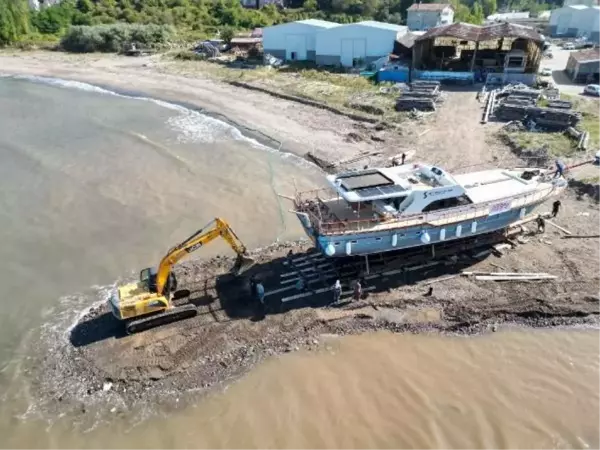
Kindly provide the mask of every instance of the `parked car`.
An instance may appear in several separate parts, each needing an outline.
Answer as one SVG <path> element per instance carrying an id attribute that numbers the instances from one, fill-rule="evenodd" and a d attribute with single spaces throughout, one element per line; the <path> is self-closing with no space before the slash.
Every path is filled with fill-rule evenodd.
<path id="1" fill-rule="evenodd" d="M 589 84 L 584 88 L 583 93 L 587 95 L 600 96 L 600 85 L 596 84 Z"/>
<path id="2" fill-rule="evenodd" d="M 545 67 L 541 69 L 539 73 L 542 76 L 552 76 L 552 69 L 548 67 Z"/>
<path id="3" fill-rule="evenodd" d="M 549 50 L 547 51 L 542 55 L 546 58 L 551 59 L 553 58 L 553 53 Z"/>
<path id="4" fill-rule="evenodd" d="M 565 43 L 563 47 L 566 50 L 573 50 L 575 49 L 575 45 L 573 43 L 569 42 L 570 43 Z"/>

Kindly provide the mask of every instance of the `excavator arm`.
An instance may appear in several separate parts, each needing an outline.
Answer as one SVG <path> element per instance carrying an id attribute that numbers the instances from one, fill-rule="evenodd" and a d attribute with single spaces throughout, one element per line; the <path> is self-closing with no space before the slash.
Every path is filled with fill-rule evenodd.
<path id="1" fill-rule="evenodd" d="M 209 224 L 213 227 L 205 231 L 208 226 L 199 230 L 181 243 L 170 249 L 166 255 L 161 260 L 156 276 L 156 289 L 158 294 L 162 295 L 170 275 L 172 266 L 176 264 L 179 260 L 217 238 L 222 237 L 237 254 L 237 259 L 234 271 L 239 274 L 251 267 L 255 263 L 252 259 L 246 256 L 247 251 L 246 248 L 228 224 L 223 219 L 217 218 Z"/>

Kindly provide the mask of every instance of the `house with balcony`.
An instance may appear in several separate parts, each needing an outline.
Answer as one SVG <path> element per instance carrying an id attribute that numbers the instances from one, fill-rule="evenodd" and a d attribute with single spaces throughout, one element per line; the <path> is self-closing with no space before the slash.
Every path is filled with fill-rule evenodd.
<path id="1" fill-rule="evenodd" d="M 454 21 L 454 9 L 452 5 L 447 3 L 415 3 L 407 9 L 407 24 L 409 31 L 424 31 L 435 27 L 452 24 Z"/>

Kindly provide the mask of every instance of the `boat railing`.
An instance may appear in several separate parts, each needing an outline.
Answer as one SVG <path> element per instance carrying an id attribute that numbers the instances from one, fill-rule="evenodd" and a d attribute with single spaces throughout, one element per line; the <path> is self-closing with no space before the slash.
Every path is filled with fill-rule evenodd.
<path id="1" fill-rule="evenodd" d="M 296 195 L 296 209 L 307 214 L 312 225 L 319 234 L 327 235 L 369 230 L 378 225 L 391 225 L 395 228 L 406 228 L 418 225 L 424 225 L 441 226 L 461 221 L 468 220 L 521 207 L 541 200 L 549 196 L 558 188 L 554 185 L 549 186 L 535 191 L 514 196 L 510 196 L 479 204 L 462 206 L 443 211 L 437 211 L 411 214 L 392 218 L 377 217 L 340 220 L 331 214 L 327 205 L 319 194 L 325 191 L 332 191 L 325 189 L 301 192 Z M 312 199 L 307 199 L 306 195 L 312 195 Z"/>

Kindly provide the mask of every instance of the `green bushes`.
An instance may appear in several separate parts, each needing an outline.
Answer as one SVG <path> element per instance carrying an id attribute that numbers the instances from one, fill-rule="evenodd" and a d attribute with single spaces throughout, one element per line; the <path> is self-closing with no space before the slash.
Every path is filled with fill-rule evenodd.
<path id="1" fill-rule="evenodd" d="M 123 46 L 126 42 L 134 42 L 149 47 L 155 47 L 168 42 L 173 39 L 175 35 L 175 31 L 173 27 L 166 25 L 156 25 L 128 24 L 121 23 L 117 24 L 88 26 L 74 26 L 70 28 L 61 40 L 61 47 L 66 51 L 79 53 L 94 52 L 118 52 L 122 50 Z"/>
<path id="2" fill-rule="evenodd" d="M 26 0 L 0 0 L 0 46 L 8 45 L 14 43 L 20 38 L 28 33 L 29 29 L 29 8 Z"/>

